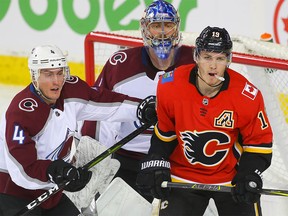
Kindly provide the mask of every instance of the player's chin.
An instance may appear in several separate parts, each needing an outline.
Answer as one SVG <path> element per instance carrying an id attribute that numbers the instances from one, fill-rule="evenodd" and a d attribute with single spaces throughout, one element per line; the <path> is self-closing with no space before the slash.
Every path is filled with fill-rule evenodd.
<path id="1" fill-rule="evenodd" d="M 220 81 L 214 76 L 209 76 L 208 78 L 207 76 L 207 81 L 206 82 L 210 85 L 214 85 L 218 83 Z"/>
<path id="2" fill-rule="evenodd" d="M 53 100 L 57 100 L 60 96 L 61 90 L 57 90 L 56 92 L 55 90 L 50 92 L 48 97 Z"/>

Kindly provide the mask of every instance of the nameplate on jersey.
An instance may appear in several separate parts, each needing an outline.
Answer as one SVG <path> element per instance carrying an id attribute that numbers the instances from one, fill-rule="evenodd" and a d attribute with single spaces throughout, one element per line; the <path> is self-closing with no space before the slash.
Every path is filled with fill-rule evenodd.
<path id="1" fill-rule="evenodd" d="M 244 88 L 242 92 L 243 95 L 253 100 L 256 98 L 258 91 L 258 89 L 247 83 L 246 83 Z"/>
<path id="2" fill-rule="evenodd" d="M 161 83 L 164 84 L 162 83 L 172 82 L 174 79 L 174 71 L 169 71 L 171 72 L 165 72 L 167 73 L 163 74 Z"/>

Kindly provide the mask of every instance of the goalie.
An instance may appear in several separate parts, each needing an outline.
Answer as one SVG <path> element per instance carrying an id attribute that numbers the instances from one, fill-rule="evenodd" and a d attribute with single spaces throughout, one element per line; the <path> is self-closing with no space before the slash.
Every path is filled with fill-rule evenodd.
<path id="1" fill-rule="evenodd" d="M 142 162 L 141 169 L 137 179 L 138 186 L 142 191 L 162 200 L 160 215 L 198 215 L 203 215 L 208 205 L 210 198 L 214 200 L 219 215 L 229 215 L 238 216 L 242 215 L 251 216 L 261 215 L 260 198 L 258 190 L 262 188 L 261 174 L 270 166 L 272 154 L 272 131 L 266 114 L 262 94 L 255 86 L 242 76 L 228 67 L 231 61 L 232 42 L 227 31 L 222 28 L 208 26 L 204 29 L 196 40 L 194 55 L 195 64 L 186 65 L 178 68 L 162 77 L 158 83 L 157 92 L 157 106 L 158 122 L 155 126 L 148 155 Z M 233 184 L 232 193 L 171 189 L 161 189 L 162 181 L 172 181 L 179 182 L 225 185 Z"/>
<path id="2" fill-rule="evenodd" d="M 168 72 L 181 65 L 193 63 L 193 55 L 192 48 L 187 46 L 181 46 L 180 19 L 178 12 L 173 5 L 165 1 L 158 0 L 153 2 L 146 8 L 140 21 L 140 25 L 144 46 L 122 50 L 113 54 L 106 63 L 102 71 L 94 85 L 101 87 L 134 97 L 141 98 L 156 94 L 156 87 L 160 76 Z M 116 177 L 120 177 L 134 189 L 138 191 L 136 185 L 136 180 L 140 160 L 146 155 L 150 146 L 150 141 L 153 128 L 151 128 L 128 143 L 116 152 L 113 157 L 121 162 L 119 171 L 116 173 Z M 134 121 L 132 118 L 130 122 L 109 122 L 105 121 L 91 122 L 86 121 L 82 129 L 83 135 L 89 135 L 108 147 L 112 145 L 140 126 L 139 121 Z M 152 196 L 142 194 L 150 203 L 154 200 Z"/>

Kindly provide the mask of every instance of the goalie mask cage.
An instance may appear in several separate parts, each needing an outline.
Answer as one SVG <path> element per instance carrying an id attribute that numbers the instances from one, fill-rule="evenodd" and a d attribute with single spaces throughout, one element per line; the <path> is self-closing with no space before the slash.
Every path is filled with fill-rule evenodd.
<path id="1" fill-rule="evenodd" d="M 270 42 L 265 42 L 247 37 L 231 35 L 233 43 L 233 55 L 230 67 L 243 75 L 261 90 L 265 101 L 266 109 L 274 134 L 272 163 L 268 170 L 265 171 L 263 180 L 265 188 L 284 189 L 288 190 L 288 47 Z M 95 80 L 105 63 L 114 52 L 128 47 L 143 46 L 140 31 L 118 31 L 113 33 L 101 32 L 91 32 L 86 35 L 84 47 L 85 51 L 85 74 L 87 83 L 91 86 L 94 84 Z M 263 215 L 287 215 L 288 209 L 288 198 L 267 196 L 262 196 L 261 200 L 262 202 Z M 182 32 L 182 45 L 194 46 L 199 33 L 192 33 Z M 217 215 L 214 210 L 210 208 L 207 215 Z"/>

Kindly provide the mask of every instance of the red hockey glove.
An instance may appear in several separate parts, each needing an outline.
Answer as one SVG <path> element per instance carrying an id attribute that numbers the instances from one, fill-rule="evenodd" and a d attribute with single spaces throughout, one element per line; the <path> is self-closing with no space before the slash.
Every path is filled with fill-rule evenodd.
<path id="1" fill-rule="evenodd" d="M 137 116 L 139 120 L 143 123 L 151 123 L 153 124 L 157 122 L 157 116 L 155 108 L 156 102 L 156 97 L 154 96 L 149 96 L 142 100 L 138 106 L 137 111 Z"/>
<path id="2" fill-rule="evenodd" d="M 167 197 L 169 194 L 169 189 L 167 188 L 162 188 L 160 184 L 164 181 L 171 181 L 170 170 L 170 163 L 166 160 L 160 157 L 161 156 L 152 155 L 142 160 L 140 164 L 141 166 L 139 174 L 137 175 L 136 184 L 140 192 L 141 193 L 145 195 L 151 195 L 157 199 L 161 199 Z"/>
<path id="3" fill-rule="evenodd" d="M 263 183 L 261 177 L 256 173 L 251 173 L 247 174 L 243 173 L 237 173 L 233 179 L 231 184 L 236 186 L 232 188 L 232 196 L 235 202 L 245 202 L 249 204 L 255 203 L 255 202 L 259 201 L 260 197 L 260 193 L 258 192 L 262 189 Z"/>

